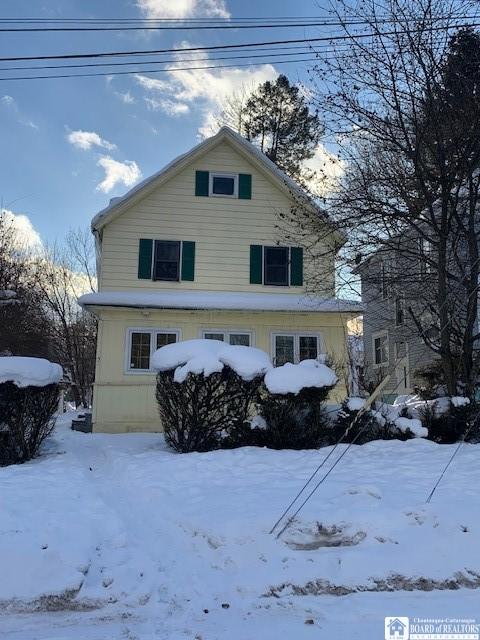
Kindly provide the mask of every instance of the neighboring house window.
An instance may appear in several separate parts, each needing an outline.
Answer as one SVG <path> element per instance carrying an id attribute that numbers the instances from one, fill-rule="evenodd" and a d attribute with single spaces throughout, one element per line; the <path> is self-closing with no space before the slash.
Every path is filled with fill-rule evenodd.
<path id="1" fill-rule="evenodd" d="M 401 359 L 406 357 L 407 353 L 407 344 L 404 340 L 399 342 L 395 342 L 395 356 L 396 360 Z"/>
<path id="2" fill-rule="evenodd" d="M 153 276 L 153 280 L 174 281 L 178 281 L 180 274 L 180 241 L 173 241 L 155 240 Z"/>
<path id="3" fill-rule="evenodd" d="M 261 284 L 273 286 L 303 286 L 303 249 L 298 247 L 265 246 L 259 245 L 250 245 L 250 284 Z"/>
<path id="4" fill-rule="evenodd" d="M 389 358 L 388 353 L 388 336 L 387 332 L 373 337 L 373 347 L 374 363 L 377 367 L 388 363 Z"/>
<path id="5" fill-rule="evenodd" d="M 202 337 L 206 339 L 218 340 L 227 342 L 232 345 L 252 346 L 252 332 L 248 331 L 242 332 L 243 331 L 214 330 L 210 331 L 202 331 Z"/>
<path id="6" fill-rule="evenodd" d="M 135 372 L 144 373 L 151 372 L 151 358 L 155 350 L 169 344 L 176 342 L 180 339 L 180 331 L 175 329 L 129 329 L 127 335 L 127 355 L 126 370 L 131 373 Z"/>
<path id="7" fill-rule="evenodd" d="M 405 302 L 403 297 L 400 296 L 395 299 L 395 322 L 396 326 L 400 326 L 404 324 L 405 320 Z"/>
<path id="8" fill-rule="evenodd" d="M 274 334 L 273 339 L 273 356 L 276 366 L 280 366 L 288 362 L 295 363 L 308 359 L 314 359 L 318 358 L 320 352 L 319 337 L 314 335 L 307 336 L 299 334 Z"/>
<path id="9" fill-rule="evenodd" d="M 386 261 L 382 261 L 381 266 L 381 287 L 382 299 L 388 299 L 390 294 L 389 271 L 389 266 Z"/>
<path id="10" fill-rule="evenodd" d="M 138 278 L 147 280 L 176 282 L 180 281 L 194 281 L 195 277 L 195 241 L 183 241 L 156 239 L 148 239 L 142 238 L 139 240 L 138 263 Z"/>
<path id="11" fill-rule="evenodd" d="M 287 286 L 289 282 L 289 247 L 264 247 L 264 284 L 268 285 L 283 286 Z"/>
<path id="12" fill-rule="evenodd" d="M 211 172 L 209 182 L 209 196 L 218 196 L 236 198 L 238 197 L 238 175 L 233 174 L 215 173 Z"/>
<path id="13" fill-rule="evenodd" d="M 420 263 L 420 267 L 421 275 L 426 275 L 432 273 L 432 266 L 430 262 L 432 258 L 433 251 L 433 247 L 432 243 L 424 238 L 419 238 Z"/>

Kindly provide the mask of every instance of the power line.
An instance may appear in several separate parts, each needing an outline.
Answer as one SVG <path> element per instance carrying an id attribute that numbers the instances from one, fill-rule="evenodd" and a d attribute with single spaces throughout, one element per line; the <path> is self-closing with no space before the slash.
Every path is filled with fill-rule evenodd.
<path id="1" fill-rule="evenodd" d="M 344 439 L 361 416 L 365 414 L 370 407 L 391 378 L 390 373 L 366 400 L 365 405 L 358 413 L 329 453 L 324 458 L 307 480 L 304 485 L 278 519 L 272 528 L 269 533 L 272 534 L 280 523 L 300 497 L 319 471 Z M 278 539 L 282 534 L 290 525 L 301 510 L 346 454 L 364 431 L 372 424 L 374 420 L 373 414 L 368 421 L 362 426 L 341 455 L 335 461 L 328 471 L 323 475 L 293 514 L 288 519 L 276 537 Z M 450 460 L 431 494 L 432 495 L 439 483 L 451 461 Z M 392 390 L 393 393 L 398 389 L 402 381 L 398 380 L 396 385 Z M 411 369 L 418 364 L 420 360 L 420 355 L 411 366 Z M 440 310 L 446 304 L 445 300 L 440 307 Z M 456 450 L 452 458 L 457 454 Z M 397 358 L 395 365 L 399 362 Z M 480 420 L 480 412 L 478 417 Z"/>
<path id="2" fill-rule="evenodd" d="M 4 77 L 0 78 L 0 82 L 5 81 L 33 80 L 42 79 L 58 79 L 88 77 L 113 76 L 122 75 L 134 75 L 138 73 L 147 73 L 151 74 L 172 72 L 177 71 L 184 71 L 205 70 L 229 68 L 260 66 L 268 63 L 268 60 L 263 62 L 243 63 L 238 64 L 216 65 L 197 66 L 187 67 L 175 67 L 160 69 L 142 69 L 123 71 L 103 72 L 79 74 L 64 74 L 50 75 L 24 76 Z M 299 63 L 314 61 L 318 61 L 318 57 L 312 58 L 276 60 L 278 64 Z"/>
<path id="3" fill-rule="evenodd" d="M 149 24 L 134 26 L 127 25 L 109 26 L 96 26 L 91 25 L 87 26 L 35 27 L 0 27 L 0 32 L 98 32 L 121 31 L 143 31 L 147 30 L 164 31 L 202 30 L 257 29 L 294 28 L 337 26 L 345 26 L 343 25 L 354 26 L 367 25 L 368 23 L 364 21 L 341 23 L 327 22 L 306 22 L 255 24 L 231 24 L 227 23 L 223 24 L 166 26 L 162 24 L 157 24 L 153 25 Z"/>
<path id="4" fill-rule="evenodd" d="M 9 25 L 0 27 L 0 32 L 56 32 L 112 31 L 171 30 L 206 30 L 229 29 L 271 29 L 278 28 L 367 26 L 371 24 L 368 20 L 356 19 L 339 20 L 335 18 L 326 19 L 314 18 L 266 19 L 260 18 L 256 20 L 237 20 L 210 20 L 206 19 L 201 21 L 173 19 L 130 19 L 123 21 L 116 19 L 109 20 L 103 19 L 83 19 L 61 20 L 55 21 L 48 19 L 42 21 L 26 19 L 0 20 L 0 25 Z M 392 24 L 394 20 L 385 18 L 377 20 L 377 24 Z M 476 19 L 474 15 L 456 16 L 456 19 Z M 439 21 L 445 21 L 449 18 L 440 18 Z M 10 26 L 19 24 L 28 26 Z M 53 24 L 62 26 L 49 26 Z"/>
<path id="5" fill-rule="evenodd" d="M 480 419 L 480 412 L 478 412 L 476 418 L 470 425 L 461 439 L 440 475 L 432 490 L 427 498 L 426 503 L 430 503 L 431 500 L 436 490 L 440 483 L 465 441 L 472 428 L 477 425 Z"/>
<path id="6" fill-rule="evenodd" d="M 147 50 L 139 50 L 74 54 L 51 55 L 45 56 L 23 56 L 1 57 L 0 62 L 66 59 L 93 58 L 113 57 L 135 55 L 146 55 L 164 53 L 171 53 L 205 51 L 210 51 L 232 49 L 240 49 L 253 47 L 288 44 L 310 43 L 317 42 L 349 41 L 364 38 L 374 37 L 397 36 L 408 32 L 401 30 L 395 30 L 375 33 L 371 32 L 358 34 L 338 35 L 310 38 L 279 40 L 237 44 L 202 46 L 204 47 L 186 47 L 181 49 L 175 48 Z M 436 31 L 443 31 L 461 27 L 473 27 L 480 26 L 480 23 L 458 23 L 446 26 L 432 27 L 423 31 L 433 32 Z"/>

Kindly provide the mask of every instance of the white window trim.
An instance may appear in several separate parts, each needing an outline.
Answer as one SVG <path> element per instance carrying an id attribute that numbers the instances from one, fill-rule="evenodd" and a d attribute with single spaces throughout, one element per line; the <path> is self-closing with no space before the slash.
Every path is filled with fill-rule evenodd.
<path id="1" fill-rule="evenodd" d="M 212 197 L 227 198 L 234 199 L 238 199 L 239 178 L 239 174 L 214 171 L 209 172 L 209 196 Z M 213 192 L 213 181 L 214 177 L 219 177 L 234 178 L 234 192 L 232 195 L 224 194 L 217 194 Z"/>
<path id="2" fill-rule="evenodd" d="M 124 373 L 127 375 L 149 375 L 155 372 L 151 366 L 149 369 L 133 369 L 130 367 L 131 357 L 131 341 L 132 333 L 140 332 L 150 334 L 150 364 L 152 359 L 153 354 L 156 350 L 156 338 L 157 334 L 164 334 L 169 333 L 176 334 L 177 338 L 177 342 L 181 340 L 181 330 L 177 328 L 172 328 L 132 327 L 128 327 L 126 333 L 124 351 Z"/>
<path id="3" fill-rule="evenodd" d="M 263 286 L 279 288 L 284 288 L 291 287 L 291 247 L 289 246 L 273 244 L 266 245 L 262 245 L 262 282 Z M 266 271 L 265 266 L 266 259 L 265 258 L 266 254 L 265 249 L 270 248 L 282 248 L 287 249 L 287 284 L 276 284 L 266 283 L 265 280 Z"/>
<path id="4" fill-rule="evenodd" d="M 372 334 L 372 354 L 373 356 L 372 361 L 372 365 L 374 369 L 378 369 L 387 366 L 389 366 L 390 362 L 389 337 L 388 330 L 382 330 Z M 375 361 L 375 340 L 382 337 L 386 337 L 386 351 L 387 357 L 386 361 L 378 364 Z"/>
<path id="5" fill-rule="evenodd" d="M 205 338 L 205 334 L 210 333 L 222 333 L 225 338 L 225 343 L 228 344 L 227 339 L 231 334 L 238 334 L 249 335 L 250 339 L 250 346 L 255 346 L 255 332 L 252 330 L 239 329 L 235 329 L 215 328 L 202 328 L 198 334 L 200 338 Z"/>
<path id="6" fill-rule="evenodd" d="M 321 361 L 326 356 L 325 347 L 322 334 L 317 332 L 299 331 L 276 331 L 271 333 L 271 357 L 273 362 L 275 363 L 276 353 L 276 348 L 275 339 L 279 336 L 292 336 L 294 339 L 294 363 L 300 362 L 299 357 L 300 348 L 299 347 L 300 337 L 317 337 L 317 360 Z"/>

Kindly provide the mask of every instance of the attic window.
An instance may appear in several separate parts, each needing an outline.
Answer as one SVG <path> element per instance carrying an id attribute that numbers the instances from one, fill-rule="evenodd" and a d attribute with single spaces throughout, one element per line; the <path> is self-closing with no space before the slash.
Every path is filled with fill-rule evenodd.
<path id="1" fill-rule="evenodd" d="M 209 196 L 229 197 L 236 198 L 238 197 L 238 175 L 234 174 L 218 173 L 210 172 Z"/>

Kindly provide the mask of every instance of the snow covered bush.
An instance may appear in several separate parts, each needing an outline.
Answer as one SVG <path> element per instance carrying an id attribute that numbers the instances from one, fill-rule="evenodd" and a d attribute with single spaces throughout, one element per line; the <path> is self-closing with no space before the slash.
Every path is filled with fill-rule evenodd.
<path id="1" fill-rule="evenodd" d="M 444 397 L 422 403 L 418 403 L 415 408 L 423 424 L 428 430 L 428 439 L 441 444 L 448 444 L 457 442 L 464 437 L 467 442 L 480 442 L 480 420 L 477 420 L 477 415 L 480 409 L 478 405 L 470 403 L 469 398 L 457 397 Z"/>
<path id="2" fill-rule="evenodd" d="M 265 385 L 259 405 L 259 413 L 265 424 L 252 429 L 255 444 L 275 449 L 299 449 L 316 448 L 322 444 L 328 424 L 328 418 L 324 403 L 330 391 L 337 382 L 337 377 L 329 367 L 314 360 L 306 360 L 296 365 L 288 363 L 284 365 L 270 370 L 265 376 Z"/>
<path id="3" fill-rule="evenodd" d="M 263 376 L 272 366 L 267 354 L 256 348 L 229 345 L 216 340 L 190 340 L 161 347 L 153 356 L 153 366 L 158 371 L 156 393 L 160 416 L 167 443 L 179 452 L 206 451 L 220 448 L 223 442 L 246 423 L 254 410 Z"/>
<path id="4" fill-rule="evenodd" d="M 62 370 L 60 366 L 43 359 L 23 357 L 0 357 L 0 466 L 25 462 L 36 456 L 43 441 L 51 432 L 54 426 L 54 415 L 57 409 L 59 390 L 58 383 L 62 376 Z"/>
<path id="5" fill-rule="evenodd" d="M 333 428 L 328 431 L 328 441 L 324 444 L 334 444 L 340 440 L 347 443 L 354 442 L 359 445 L 376 440 L 406 440 L 416 437 L 423 437 L 427 436 L 427 430 L 423 428 L 420 420 L 408 417 L 405 410 L 401 407 L 378 403 L 374 409 L 369 409 L 357 417 L 365 402 L 362 398 L 347 398 L 342 404 Z"/>

